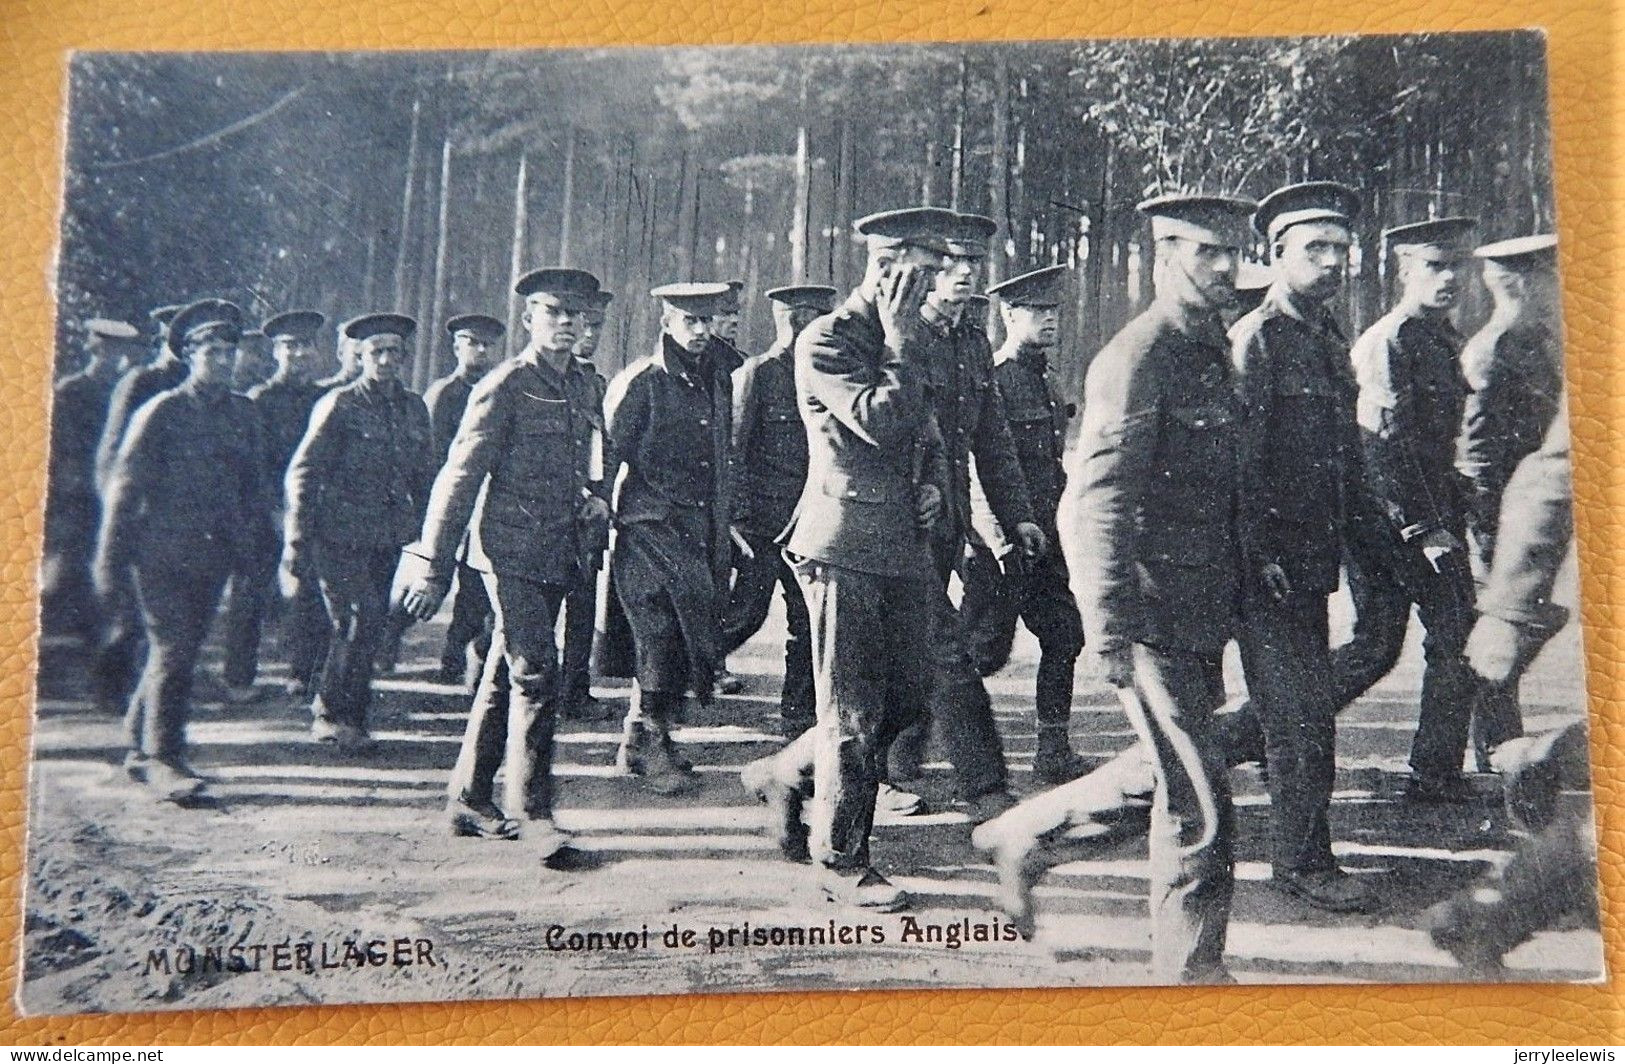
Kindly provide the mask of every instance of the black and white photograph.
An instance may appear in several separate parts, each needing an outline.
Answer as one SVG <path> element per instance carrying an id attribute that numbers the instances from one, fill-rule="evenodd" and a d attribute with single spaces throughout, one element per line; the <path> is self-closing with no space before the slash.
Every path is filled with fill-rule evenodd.
<path id="1" fill-rule="evenodd" d="M 1545 36 L 1529 31 L 1391 36 L 444 52 L 77 53 L 70 57 L 48 463 L 19 1005 L 28 1014 L 724 992 L 1311 983 L 1599 982 L 1604 973 L 1576 558 Z"/>

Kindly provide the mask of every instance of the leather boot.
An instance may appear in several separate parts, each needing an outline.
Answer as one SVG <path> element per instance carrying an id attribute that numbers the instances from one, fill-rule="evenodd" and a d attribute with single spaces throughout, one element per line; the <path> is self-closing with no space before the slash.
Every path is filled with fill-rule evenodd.
<path id="1" fill-rule="evenodd" d="M 1056 786 L 1082 776 L 1088 770 L 1089 764 L 1071 749 L 1066 727 L 1039 725 L 1037 732 L 1037 744 L 1033 769 L 1034 780 L 1047 786 Z"/>

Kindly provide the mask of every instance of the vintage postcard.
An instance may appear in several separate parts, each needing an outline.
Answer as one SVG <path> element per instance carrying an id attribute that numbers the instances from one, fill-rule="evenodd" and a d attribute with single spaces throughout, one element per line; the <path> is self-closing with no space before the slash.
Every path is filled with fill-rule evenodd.
<path id="1" fill-rule="evenodd" d="M 1595 981 L 1604 976 L 1577 593 L 1544 41 L 1534 31 L 1385 37 L 373 54 L 76 53 L 70 77 L 20 1004 L 29 1013 L 732 991 L 1302 982 Z"/>

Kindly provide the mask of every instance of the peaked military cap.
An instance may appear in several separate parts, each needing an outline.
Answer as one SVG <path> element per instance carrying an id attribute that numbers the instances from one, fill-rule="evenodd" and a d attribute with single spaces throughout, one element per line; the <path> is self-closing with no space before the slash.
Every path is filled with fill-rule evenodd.
<path id="1" fill-rule="evenodd" d="M 708 317 L 727 312 L 724 308 L 731 290 L 726 283 L 708 282 L 667 283 L 651 290 L 651 294 L 680 311 L 702 317 Z"/>
<path id="2" fill-rule="evenodd" d="M 1139 203 L 1136 209 L 1150 218 L 1153 238 L 1159 240 L 1171 237 L 1179 237 L 1210 245 L 1229 247 L 1239 247 L 1251 242 L 1246 223 L 1257 207 L 1257 202 L 1239 197 L 1194 193 L 1171 193 L 1151 197 Z"/>
<path id="3" fill-rule="evenodd" d="M 614 293 L 607 290 L 600 289 L 592 298 L 591 305 L 591 309 L 601 313 L 605 311 L 607 307 L 614 299 Z"/>
<path id="4" fill-rule="evenodd" d="M 600 289 L 599 279 L 593 274 L 584 270 L 561 267 L 535 269 L 520 277 L 514 287 L 515 293 L 523 297 L 544 293 L 562 297 L 573 297 L 578 300 L 590 300 Z"/>
<path id="5" fill-rule="evenodd" d="M 234 343 L 240 340 L 243 329 L 243 313 L 237 305 L 229 301 L 211 298 L 198 301 L 179 309 L 169 323 L 168 347 L 178 355 L 188 339 L 216 329 Z"/>
<path id="6" fill-rule="evenodd" d="M 879 212 L 856 220 L 852 225 L 856 233 L 881 246 L 917 246 L 940 253 L 947 253 L 947 235 L 958 223 L 958 213 L 944 208 L 924 206 Z"/>
<path id="7" fill-rule="evenodd" d="M 1272 243 L 1286 230 L 1295 225 L 1313 222 L 1333 222 L 1350 227 L 1361 211 L 1360 195 L 1355 189 L 1335 181 L 1311 181 L 1284 186 L 1273 191 L 1261 200 L 1253 216 L 1253 226 L 1256 232 Z"/>
<path id="8" fill-rule="evenodd" d="M 742 310 L 741 297 L 745 284 L 744 280 L 734 279 L 725 282 L 729 292 L 721 298 L 719 305 L 719 313 L 737 314 Z"/>
<path id="9" fill-rule="evenodd" d="M 1475 256 L 1512 270 L 1520 270 L 1549 265 L 1555 261 L 1558 239 L 1555 234 L 1537 234 L 1485 244 L 1474 250 Z"/>
<path id="10" fill-rule="evenodd" d="M 446 333 L 454 335 L 460 332 L 470 332 L 481 337 L 491 339 L 501 338 L 506 331 L 504 324 L 495 317 L 482 314 L 465 314 L 450 318 L 445 325 Z"/>
<path id="11" fill-rule="evenodd" d="M 314 339 L 326 322 L 326 316 L 314 310 L 294 310 L 275 315 L 264 322 L 260 329 L 265 336 L 274 339 L 280 336 L 287 336 L 299 339 Z"/>
<path id="12" fill-rule="evenodd" d="M 770 289 L 765 294 L 769 300 L 793 307 L 804 307 L 827 312 L 832 309 L 837 292 L 833 287 L 822 285 L 789 285 Z"/>
<path id="13" fill-rule="evenodd" d="M 1023 274 L 989 287 L 987 294 L 997 296 L 1003 303 L 1014 306 L 1055 307 L 1062 303 L 1060 282 L 1068 267 L 1058 265 L 1046 267 Z"/>
<path id="14" fill-rule="evenodd" d="M 947 235 L 950 251 L 959 254 L 974 254 L 985 255 L 988 249 L 989 243 L 997 231 L 997 223 L 991 218 L 981 215 L 966 213 L 956 213 L 956 218 Z"/>
<path id="15" fill-rule="evenodd" d="M 1447 248 L 1459 248 L 1464 245 L 1465 237 L 1477 224 L 1477 219 L 1463 216 L 1452 216 L 1390 227 L 1382 232 L 1382 241 L 1397 254 L 1407 254 L 1413 250 L 1430 247 Z"/>
<path id="16" fill-rule="evenodd" d="M 91 318 L 82 323 L 87 334 L 114 340 L 134 340 L 140 336 L 140 332 L 133 326 L 125 322 L 104 318 Z"/>
<path id="17" fill-rule="evenodd" d="M 352 319 L 345 323 L 342 330 L 344 336 L 348 339 L 359 342 L 381 335 L 395 335 L 405 339 L 415 332 L 417 324 L 413 318 L 399 313 L 386 312 L 362 315 Z"/>

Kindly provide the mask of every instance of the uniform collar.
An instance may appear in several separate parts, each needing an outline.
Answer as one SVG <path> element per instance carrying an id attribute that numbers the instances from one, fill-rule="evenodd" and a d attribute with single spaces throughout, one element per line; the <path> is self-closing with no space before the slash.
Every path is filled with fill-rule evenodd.
<path id="1" fill-rule="evenodd" d="M 1043 347 L 1034 346 L 1024 347 L 1007 341 L 993 355 L 995 365 L 1002 365 L 1007 362 L 1014 361 L 1019 365 L 1039 373 L 1047 371 L 1048 353 Z"/>
<path id="2" fill-rule="evenodd" d="M 1333 336 L 1340 340 L 1344 339 L 1344 333 L 1326 303 L 1313 304 L 1311 310 L 1303 311 L 1286 282 L 1277 280 L 1269 288 L 1260 306 L 1265 316 L 1283 316 L 1291 318 L 1307 327 Z"/>
<path id="3" fill-rule="evenodd" d="M 922 304 L 920 311 L 920 316 L 928 325 L 942 333 L 949 333 L 960 324 L 935 304 L 928 301 Z"/>
<path id="4" fill-rule="evenodd" d="M 706 374 L 710 363 L 705 350 L 698 355 L 690 355 L 667 334 L 662 333 L 659 339 L 656 357 L 660 362 L 665 371 L 689 383 L 698 383 L 697 378 L 703 378 Z"/>
<path id="5" fill-rule="evenodd" d="M 1181 304 L 1170 298 L 1157 297 L 1153 301 L 1152 307 L 1166 323 L 1192 340 L 1218 348 L 1228 348 L 1228 343 L 1222 317 L 1216 308 L 1196 308 Z"/>

